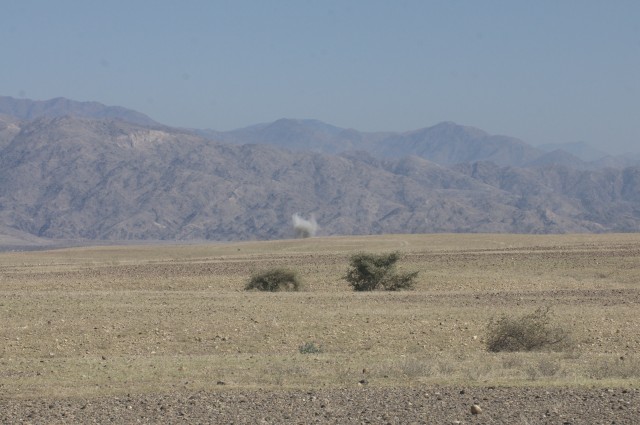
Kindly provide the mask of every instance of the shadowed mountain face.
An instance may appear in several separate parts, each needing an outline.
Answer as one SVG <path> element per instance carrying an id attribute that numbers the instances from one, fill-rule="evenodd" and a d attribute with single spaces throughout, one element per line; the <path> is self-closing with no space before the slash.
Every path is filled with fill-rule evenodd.
<path id="1" fill-rule="evenodd" d="M 448 123 L 410 133 L 369 135 L 316 122 L 286 120 L 241 131 L 271 134 L 272 141 L 285 140 L 290 148 L 301 147 L 294 142 L 303 138 L 307 150 L 287 150 L 268 144 L 229 143 L 229 134 L 221 132 L 223 143 L 186 131 L 109 119 L 92 119 L 67 116 L 22 120 L 6 115 L 0 117 L 0 235 L 12 233 L 12 241 L 22 235 L 61 239 L 120 240 L 225 240 L 293 238 L 291 216 L 296 213 L 317 218 L 321 235 L 451 232 L 515 232 L 522 233 L 632 231 L 640 230 L 640 168 L 583 170 L 541 161 L 532 169 L 500 164 L 499 158 L 518 157 L 517 163 L 530 163 L 538 152 L 524 143 Z M 310 142 L 323 138 L 333 140 L 350 139 L 349 151 L 338 155 L 316 152 Z M 381 155 L 391 139 L 396 153 Z M 438 149 L 446 134 L 453 142 Z M 486 161 L 463 161 L 480 156 L 491 158 Z M 438 158 L 438 163 L 423 156 Z"/>

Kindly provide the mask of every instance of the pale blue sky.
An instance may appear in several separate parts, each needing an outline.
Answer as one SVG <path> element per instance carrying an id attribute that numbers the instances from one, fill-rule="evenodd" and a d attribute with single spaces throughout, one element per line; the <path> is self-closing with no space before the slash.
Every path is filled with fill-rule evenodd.
<path id="1" fill-rule="evenodd" d="M 491 133 L 512 135 L 532 144 L 583 141 L 613 151 L 640 150 L 640 0 L 589 0 L 347 1 L 236 0 L 232 1 L 100 0 L 3 0 L 0 4 L 0 94 L 42 100 L 60 96 L 130 107 L 168 125 L 226 130 L 282 118 L 315 118 L 338 126 L 367 131 L 401 131 L 427 127 L 446 120 L 481 128 Z"/>

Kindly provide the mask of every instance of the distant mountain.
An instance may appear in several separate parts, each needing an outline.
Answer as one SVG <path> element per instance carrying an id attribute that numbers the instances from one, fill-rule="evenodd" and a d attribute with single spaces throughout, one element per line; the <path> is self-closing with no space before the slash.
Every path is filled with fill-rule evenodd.
<path id="1" fill-rule="evenodd" d="M 565 166 L 577 169 L 583 169 L 592 168 L 592 165 L 582 160 L 576 156 L 561 149 L 558 149 L 544 154 L 525 164 L 528 167 L 543 167 L 553 165 L 558 165 Z"/>
<path id="2" fill-rule="evenodd" d="M 4 96 L 0 96 L 0 113 L 23 120 L 32 120 L 41 117 L 57 117 L 69 115 L 87 118 L 95 118 L 100 119 L 107 118 L 119 119 L 131 123 L 149 126 L 156 126 L 160 124 L 140 112 L 117 106 L 106 106 L 97 102 L 80 102 L 60 97 L 44 101 L 38 101 L 26 99 L 16 99 L 12 97 Z"/>
<path id="3" fill-rule="evenodd" d="M 494 136 L 476 128 L 463 126 L 450 122 L 444 122 L 431 127 L 404 133 L 381 132 L 377 133 L 366 133 L 351 129 L 344 129 L 314 120 L 299 120 L 283 119 L 267 124 L 262 124 L 228 132 L 206 132 L 202 134 L 215 140 L 237 144 L 267 144 L 291 150 L 336 154 L 347 151 L 366 151 L 379 158 L 399 158 L 411 155 L 418 156 L 443 165 L 484 160 L 490 160 L 502 165 L 513 165 L 520 166 L 532 161 L 545 153 L 517 139 L 504 136 Z"/>
<path id="4" fill-rule="evenodd" d="M 396 159 L 408 156 L 417 156 L 442 165 L 451 165 L 481 161 L 490 161 L 502 166 L 531 167 L 562 165 L 580 169 L 595 169 L 605 167 L 622 168 L 640 164 L 640 157 L 632 155 L 610 156 L 584 143 L 547 144 L 536 148 L 516 138 L 491 134 L 479 129 L 450 122 L 443 122 L 433 126 L 406 132 L 384 132 L 370 133 L 336 127 L 316 120 L 281 119 L 274 122 L 261 124 L 226 132 L 211 130 L 196 130 L 196 133 L 215 141 L 232 144 L 266 144 L 293 151 L 339 154 L 354 151 L 367 152 L 377 159 Z"/>
<path id="5" fill-rule="evenodd" d="M 609 156 L 606 152 L 599 150 L 584 142 L 572 142 L 570 143 L 551 143 L 538 146 L 539 149 L 545 152 L 551 152 L 559 150 L 570 153 L 584 162 L 589 162 L 596 161 Z"/>
<path id="6" fill-rule="evenodd" d="M 87 102 L 77 102 L 60 99 L 42 102 L 4 98 L 0 115 L 0 247 L 44 244 L 48 240 L 232 240 L 293 238 L 292 214 L 315 215 L 322 235 L 453 232 L 490 232 L 539 233 L 640 231 L 640 165 L 632 155 L 587 162 L 562 149 L 544 153 L 515 138 L 491 135 L 478 129 L 447 122 L 405 133 L 367 133 L 332 126 L 315 120 L 280 120 L 230 132 L 177 129 L 163 126 L 134 111 Z"/>
<path id="7" fill-rule="evenodd" d="M 218 132 L 210 130 L 199 131 L 201 135 L 219 141 L 236 144 L 267 144 L 294 151 L 304 151 L 322 153 L 336 154 L 347 151 L 364 150 L 370 151 L 376 143 L 385 137 L 388 133 L 364 133 L 351 129 L 345 129 L 333 126 L 317 120 L 281 119 L 274 122 L 255 125 L 227 132 Z"/>
<path id="8" fill-rule="evenodd" d="M 628 154 L 613 156 L 607 156 L 590 163 L 596 168 L 623 168 L 632 166 L 636 166 L 640 165 L 640 155 L 638 154 L 628 153 Z"/>
<path id="9" fill-rule="evenodd" d="M 510 165 L 521 166 L 540 156 L 542 152 L 517 139 L 504 136 L 493 136 L 476 128 L 463 126 L 450 122 L 444 122 L 434 126 L 389 137 L 379 144 L 377 151 L 384 157 L 393 157 L 397 158 L 409 155 L 416 155 L 440 164 L 448 165 L 467 162 L 482 161 L 491 161 L 501 165 Z"/>
<path id="10" fill-rule="evenodd" d="M 470 176 L 479 181 L 504 190 L 519 198 L 516 205 L 524 211 L 536 210 L 540 213 L 547 229 L 555 229 L 559 232 L 580 232 L 575 226 L 578 222 L 590 231 L 599 232 L 615 231 L 626 232 L 640 232 L 639 220 L 640 216 L 640 167 L 630 167 L 623 169 L 578 170 L 563 166 L 556 165 L 533 169 L 526 169 L 511 167 L 501 167 L 488 162 L 471 164 L 461 164 L 454 167 L 455 170 Z"/>
<path id="11" fill-rule="evenodd" d="M 53 118 L 45 117 L 6 124 L 5 141 L 0 149 L 0 228 L 44 238 L 103 240 L 227 240 L 293 238 L 292 214 L 315 215 L 322 235 L 452 232 L 494 232 L 539 233 L 633 231 L 640 230 L 640 167 L 589 171 L 554 165 L 535 168 L 504 166 L 488 161 L 445 166 L 415 155 L 401 158 L 378 158 L 366 152 L 347 151 L 338 156 L 314 152 L 291 151 L 268 145 L 239 145 L 218 143 L 185 130 L 144 126 L 113 119 L 88 119 L 69 116 Z M 328 135 L 331 129 L 317 130 Z"/>

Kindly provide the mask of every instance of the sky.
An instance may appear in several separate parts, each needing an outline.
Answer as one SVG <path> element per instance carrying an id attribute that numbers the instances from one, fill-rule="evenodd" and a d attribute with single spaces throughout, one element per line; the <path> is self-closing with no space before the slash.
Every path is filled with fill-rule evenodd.
<path id="1" fill-rule="evenodd" d="M 612 153 L 640 150 L 640 0 L 388 0 L 232 0 L 228 1 L 164 0 L 1 0 L 0 11 L 0 95 L 42 100 L 58 97 L 122 106 L 140 111 L 165 124 L 182 127 L 229 130 L 283 118 L 313 118 L 341 127 L 367 131 L 408 131 L 448 121 L 480 128 L 490 133 L 517 137 L 532 145 L 583 141 Z"/>

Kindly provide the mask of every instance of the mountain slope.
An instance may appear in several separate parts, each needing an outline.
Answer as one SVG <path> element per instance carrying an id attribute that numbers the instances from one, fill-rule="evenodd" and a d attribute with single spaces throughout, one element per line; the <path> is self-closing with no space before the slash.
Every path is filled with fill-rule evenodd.
<path id="1" fill-rule="evenodd" d="M 517 139 L 504 136 L 493 136 L 481 130 L 471 127 L 462 126 L 449 122 L 444 122 L 431 127 L 390 137 L 379 145 L 378 152 L 385 157 L 401 157 L 409 155 L 416 155 L 444 165 L 480 161 L 491 161 L 501 165 L 510 165 L 521 166 L 540 156 L 542 152 Z"/>
<path id="2" fill-rule="evenodd" d="M 209 240 L 271 239 L 294 236 L 290 218 L 294 213 L 315 214 L 323 235 L 436 232 L 536 232 L 637 231 L 640 220 L 640 174 L 636 168 L 598 172 L 581 172 L 562 167 L 534 169 L 502 167 L 490 162 L 461 165 L 448 168 L 416 156 L 384 161 L 366 154 L 346 153 L 340 156 L 283 150 L 267 145 L 230 145 L 213 142 L 186 131 L 164 128 L 151 128 L 115 120 L 93 120 L 70 117 L 38 119 L 17 124 L 19 129 L 0 151 L 0 225 L 45 238 Z"/>
<path id="3" fill-rule="evenodd" d="M 302 151 L 335 154 L 347 151 L 360 150 L 370 151 L 374 145 L 385 137 L 388 133 L 364 133 L 351 129 L 344 129 L 316 120 L 281 119 L 271 123 L 260 124 L 227 132 L 204 131 L 200 133 L 214 140 L 236 144 L 266 144 L 294 151 Z"/>
<path id="4" fill-rule="evenodd" d="M 151 122 L 148 117 L 125 109 L 63 99 L 39 102 L 3 98 L 4 105 L 0 117 L 0 239 L 41 242 L 34 238 L 108 240 L 231 240 L 293 237 L 292 214 L 315 215 L 323 235 L 346 234 L 441 232 L 511 232 L 522 233 L 640 231 L 640 167 L 596 168 L 563 151 L 543 153 L 518 140 L 447 122 L 407 133 L 364 133 L 311 120 L 282 120 L 230 132 L 199 131 L 174 129 Z"/>
<path id="5" fill-rule="evenodd" d="M 545 153 L 524 165 L 528 167 L 542 167 L 554 165 L 560 165 L 578 169 L 594 168 L 590 164 L 583 161 L 575 155 L 560 149 Z"/>
<path id="6" fill-rule="evenodd" d="M 504 136 L 494 136 L 476 128 L 462 126 L 448 121 L 431 127 L 404 133 L 365 133 L 350 129 L 342 129 L 314 120 L 296 120 L 284 119 L 267 124 L 263 124 L 229 132 L 209 132 L 208 136 L 213 139 L 236 144 L 267 144 L 291 150 L 320 152 L 333 154 L 359 150 L 368 152 L 381 159 L 401 158 L 409 155 L 418 156 L 443 165 L 484 160 L 490 160 L 502 165 L 513 165 L 520 166 L 532 161 L 545 153 L 536 149 L 517 139 Z"/>
<path id="7" fill-rule="evenodd" d="M 584 142 L 574 142 L 570 143 L 564 143 L 546 144 L 538 146 L 538 149 L 546 152 L 550 152 L 558 150 L 562 150 L 575 156 L 586 162 L 596 161 L 607 156 L 608 154 L 591 146 Z"/>
<path id="8" fill-rule="evenodd" d="M 121 107 L 117 106 L 107 106 L 97 102 L 83 102 L 75 101 L 60 97 L 44 101 L 38 101 L 26 99 L 16 99 L 12 97 L 4 96 L 0 96 L 0 114 L 3 114 L 14 117 L 20 120 L 32 120 L 41 117 L 57 117 L 70 115 L 87 118 L 106 119 L 110 118 L 117 119 L 136 124 L 151 126 L 158 126 L 159 124 L 147 116 L 139 112 Z"/>
<path id="9" fill-rule="evenodd" d="M 607 231 L 634 232 L 640 231 L 640 167 L 630 167 L 623 169 L 576 170 L 565 166 L 554 165 L 533 169 L 523 169 L 512 167 L 501 167 L 491 163 L 460 164 L 454 169 L 470 176 L 479 181 L 507 191 L 520 198 L 516 205 L 525 210 L 535 209 L 547 212 L 545 214 L 567 231 L 580 231 L 572 226 L 577 223 L 593 232 Z M 572 224 L 566 221 L 567 216 L 571 218 Z"/>

